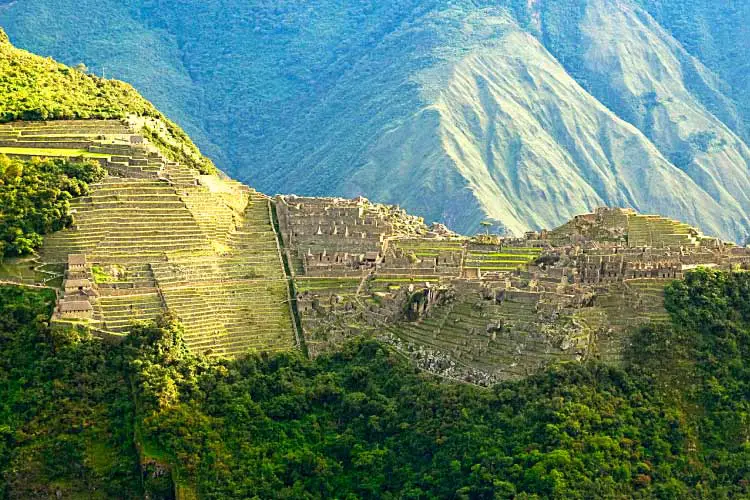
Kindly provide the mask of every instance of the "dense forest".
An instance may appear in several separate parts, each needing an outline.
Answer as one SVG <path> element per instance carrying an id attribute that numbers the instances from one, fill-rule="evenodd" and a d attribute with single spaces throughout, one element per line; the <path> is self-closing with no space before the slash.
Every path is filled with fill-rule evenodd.
<path id="1" fill-rule="evenodd" d="M 180 325 L 168 317 L 156 324 L 139 324 L 123 344 L 109 346 L 80 332 L 51 329 L 46 322 L 52 307 L 53 294 L 8 287 L 0 289 L 0 472 L 0 497 L 23 498 L 60 494 L 93 498 L 134 498 L 148 491 L 152 498 L 170 498 L 175 482 L 182 491 L 209 498 L 734 498 L 750 494 L 750 371 L 743 362 L 750 354 L 750 275 L 699 270 L 668 288 L 668 305 L 674 319 L 671 328 L 645 328 L 635 335 L 624 367 L 609 367 L 594 361 L 554 366 L 523 381 L 503 383 L 488 389 L 445 382 L 418 371 L 382 345 L 364 338 L 350 342 L 341 351 L 310 361 L 295 353 L 272 356 L 257 353 L 235 361 L 206 359 L 189 354 L 182 341 Z"/>
<path id="2" fill-rule="evenodd" d="M 31 253 L 42 244 L 42 236 L 68 226 L 72 221 L 69 202 L 73 198 L 88 194 L 89 184 L 103 178 L 106 172 L 98 162 L 92 160 L 63 158 L 49 159 L 36 158 L 26 161 L 18 159 L 12 159 L 0 153 L 0 228 L 0 256 L 18 256 Z"/>

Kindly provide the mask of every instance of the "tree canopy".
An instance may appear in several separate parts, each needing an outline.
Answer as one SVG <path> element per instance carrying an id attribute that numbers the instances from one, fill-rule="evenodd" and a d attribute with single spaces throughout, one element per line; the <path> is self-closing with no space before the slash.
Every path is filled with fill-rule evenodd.
<path id="1" fill-rule="evenodd" d="M 70 200 L 88 193 L 90 183 L 100 180 L 106 172 L 97 162 L 91 160 L 58 158 L 52 159 L 44 159 L 38 158 L 26 161 L 17 159 L 12 159 L 0 154 L 0 256 L 18 256 L 30 253 L 41 245 L 43 235 L 66 228 L 73 221 L 70 212 Z"/>
<path id="2" fill-rule="evenodd" d="M 313 361 L 297 353 L 270 355 L 259 353 L 235 360 L 210 359 L 192 354 L 185 348 L 180 323 L 167 317 L 156 324 L 139 324 L 120 346 L 107 346 L 80 332 L 50 330 L 45 321 L 51 306 L 51 296 L 12 288 L 0 288 L 0 308 L 8 313 L 0 324 L 0 470 L 6 497 L 27 497 L 54 488 L 102 498 L 120 487 L 122 496 L 148 494 L 153 498 L 170 498 L 173 484 L 202 498 L 732 498 L 750 495 L 748 428 L 750 373 L 743 363 L 750 353 L 750 274 L 697 271 L 670 286 L 666 299 L 674 324 L 638 331 L 623 367 L 610 367 L 595 361 L 557 365 L 519 382 L 506 382 L 489 389 L 446 382 L 419 371 L 382 344 L 361 338 Z"/>

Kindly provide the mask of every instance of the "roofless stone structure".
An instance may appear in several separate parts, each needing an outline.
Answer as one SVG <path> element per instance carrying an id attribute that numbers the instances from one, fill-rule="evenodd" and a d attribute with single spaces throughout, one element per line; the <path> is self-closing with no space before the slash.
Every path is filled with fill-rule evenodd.
<path id="1" fill-rule="evenodd" d="M 224 357 L 303 346 L 313 357 L 353 335 L 375 335 L 410 357 L 421 367 L 449 377 L 480 384 L 525 376 L 550 362 L 597 357 L 616 364 L 634 326 L 668 320 L 663 304 L 664 284 L 699 266 L 733 269 L 750 267 L 750 251 L 709 237 L 685 224 L 655 215 L 641 215 L 630 209 L 600 208 L 552 230 L 530 231 L 522 238 L 502 238 L 486 234 L 470 238 L 456 234 L 439 224 L 428 225 L 395 206 L 380 205 L 363 198 L 350 199 L 279 196 L 271 199 L 237 182 L 195 171 L 172 161 L 139 132 L 144 120 L 102 120 L 0 125 L 0 139 L 13 144 L 13 153 L 27 158 L 53 151 L 98 158 L 110 174 L 86 196 L 72 201 L 73 227 L 48 236 L 39 254 L 40 264 L 65 266 L 55 321 L 82 323 L 112 339 L 126 334 L 133 320 L 150 320 L 171 312 L 183 322 L 190 349 Z M 159 124 L 149 122 L 149 129 L 159 131 Z"/>

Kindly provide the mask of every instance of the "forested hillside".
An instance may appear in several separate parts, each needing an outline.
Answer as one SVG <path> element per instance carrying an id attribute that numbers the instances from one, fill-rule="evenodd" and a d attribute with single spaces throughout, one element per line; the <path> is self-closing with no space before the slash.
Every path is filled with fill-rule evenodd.
<path id="1" fill-rule="evenodd" d="M 0 261 L 5 256 L 16 256 L 29 254 L 41 246 L 43 235 L 58 231 L 70 225 L 72 221 L 69 202 L 72 198 L 88 194 L 88 184 L 100 180 L 105 174 L 105 170 L 96 161 L 73 160 L 60 158 L 26 161 L 11 159 L 0 153 L 0 237 Z"/>
<path id="2" fill-rule="evenodd" d="M 486 217 L 517 233 L 531 227 L 552 227 L 597 205 L 620 205 L 683 219 L 713 234 L 740 241 L 749 233 L 750 186 L 748 136 L 747 29 L 748 7 L 744 2 L 715 3 L 707 0 L 615 0 L 391 1 L 365 2 L 160 1 L 110 2 L 41 0 L 0 5 L 0 22 L 18 45 L 74 65 L 84 61 L 93 73 L 128 80 L 183 126 L 220 167 L 263 191 L 368 196 L 379 201 L 397 203 L 429 220 L 448 222 L 456 230 L 474 231 Z M 87 23 L 80 23 L 80 11 L 87 12 Z"/>
<path id="3" fill-rule="evenodd" d="M 170 498 L 174 481 L 183 494 L 196 494 L 201 498 L 388 498 L 736 498 L 750 494 L 747 422 L 750 375 L 744 361 L 750 353 L 750 276 L 701 270 L 670 286 L 666 299 L 674 321 L 670 327 L 643 330 L 636 336 L 624 370 L 595 363 L 559 365 L 525 380 L 484 389 L 445 382 L 421 373 L 378 343 L 362 340 L 348 344 L 342 351 L 308 361 L 298 354 L 252 356 L 234 361 L 206 359 L 189 354 L 182 341 L 180 325 L 169 320 L 136 328 L 122 346 L 110 346 L 74 331 L 51 331 L 47 325 L 52 299 L 49 293 L 0 287 L 0 424 L 0 498 L 84 497 L 89 498 L 135 498 L 147 491 L 152 498 Z M 137 463 L 143 464 L 142 482 Z"/>

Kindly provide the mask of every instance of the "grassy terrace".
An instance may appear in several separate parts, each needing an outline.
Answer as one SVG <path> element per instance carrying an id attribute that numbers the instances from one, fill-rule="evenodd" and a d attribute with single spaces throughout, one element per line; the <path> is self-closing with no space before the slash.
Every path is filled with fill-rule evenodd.
<path id="1" fill-rule="evenodd" d="M 100 327 L 105 331 L 117 333 L 127 333 L 133 321 L 143 321 L 154 320 L 164 312 L 160 299 L 156 292 L 152 291 L 135 295 L 117 296 L 105 296 L 98 299 L 95 308 L 95 319 L 100 320 Z"/>
<path id="2" fill-rule="evenodd" d="M 628 242 L 631 247 L 644 246 L 653 246 L 657 247 L 691 245 L 695 243 L 695 239 L 690 234 L 692 227 L 687 224 L 659 216 L 653 215 L 633 215 L 628 218 Z"/>
<path id="3" fill-rule="evenodd" d="M 618 363 L 624 350 L 630 341 L 630 331 L 646 323 L 665 323 L 669 321 L 669 315 L 664 306 L 664 287 L 671 280 L 661 279 L 628 280 L 624 283 L 610 286 L 607 292 L 598 294 L 593 307 L 581 308 L 575 311 L 575 317 L 587 325 L 589 331 L 596 334 L 594 355 L 598 358 L 611 363 Z"/>
<path id="4" fill-rule="evenodd" d="M 301 293 L 309 291 L 355 292 L 361 281 L 361 278 L 314 278 L 298 277 L 295 281 L 297 291 Z"/>
<path id="5" fill-rule="evenodd" d="M 487 250 L 483 250 L 475 248 L 469 250 L 464 262 L 464 267 L 477 267 L 484 271 L 512 271 L 520 268 L 523 269 L 541 254 L 542 249 L 538 248 L 514 247 L 488 247 Z"/>
<path id="6" fill-rule="evenodd" d="M 286 350 L 294 346 L 294 333 L 287 293 L 287 283 L 278 251 L 267 200 L 255 192 L 242 218 L 242 223 L 225 237 L 224 254 L 195 258 L 190 256 L 170 258 L 168 263 L 160 262 L 152 265 L 168 306 L 184 323 L 187 331 L 186 340 L 191 349 L 229 356 L 243 354 L 250 350 Z M 206 210 L 207 197 L 201 196 L 202 210 Z M 215 222 L 221 226 L 224 218 L 220 216 Z M 213 235 L 222 231 L 217 227 Z"/>
<path id="7" fill-rule="evenodd" d="M 84 149 L 61 149 L 39 148 L 4 147 L 3 147 L 0 147 L 0 154 L 13 155 L 29 155 L 43 157 L 76 157 L 99 158 L 109 158 L 112 156 L 108 154 L 90 152 Z"/>
<path id="8" fill-rule="evenodd" d="M 626 285 L 633 291 L 640 296 L 643 309 L 642 316 L 652 322 L 663 323 L 669 322 L 670 318 L 667 312 L 664 304 L 665 298 L 665 286 L 673 280 L 665 279 L 637 279 L 625 281 Z"/>
<path id="9" fill-rule="evenodd" d="M 441 277 L 435 276 L 420 276 L 416 277 L 382 277 L 372 280 L 376 283 L 414 283 L 435 282 L 439 281 Z"/>
<path id="10" fill-rule="evenodd" d="M 46 237 L 41 253 L 46 260 L 54 262 L 65 262 L 68 253 L 88 253 L 94 262 L 146 262 L 170 252 L 182 252 L 206 254 L 211 252 L 209 241 L 173 187 L 164 182 L 127 179 L 107 178 L 102 184 L 96 185 L 89 196 L 75 200 L 71 205 L 76 210 L 74 218 L 77 229 L 67 229 Z"/>
<path id="11" fill-rule="evenodd" d="M 408 252 L 414 253 L 416 257 L 432 257 L 436 256 L 440 253 L 451 252 L 463 252 L 465 242 L 462 240 L 424 240 L 404 239 L 402 240 L 395 240 L 391 243 L 396 247 Z"/>

